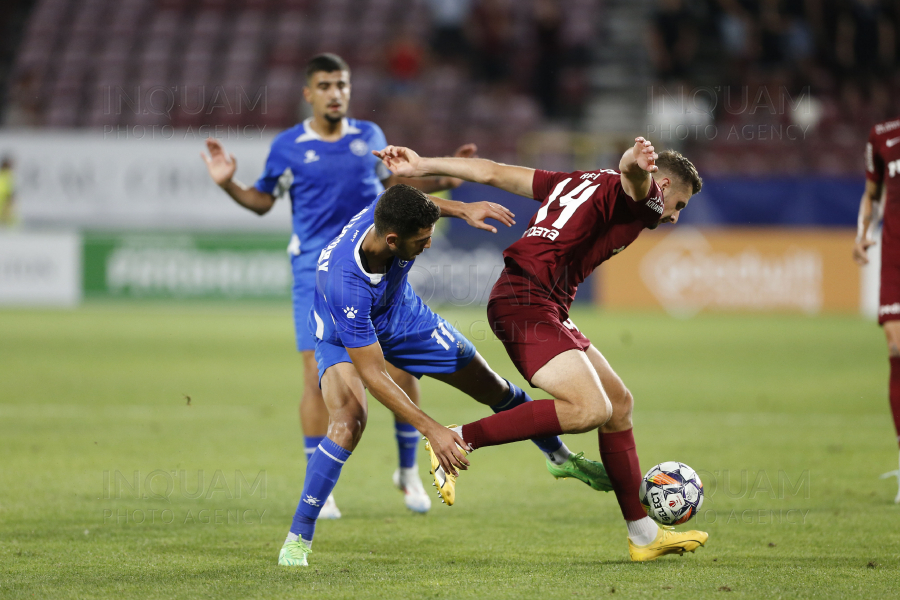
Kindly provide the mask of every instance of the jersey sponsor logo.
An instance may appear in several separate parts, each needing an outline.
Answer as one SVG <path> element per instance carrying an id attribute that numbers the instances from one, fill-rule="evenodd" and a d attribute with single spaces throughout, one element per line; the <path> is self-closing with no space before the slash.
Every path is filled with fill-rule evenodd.
<path id="1" fill-rule="evenodd" d="M 541 237 L 549 239 L 552 241 L 558 237 L 559 231 L 555 229 L 534 226 L 525 231 L 522 237 Z"/>
<path id="2" fill-rule="evenodd" d="M 310 149 L 305 152 L 304 163 L 311 163 L 320 160 L 320 158 L 317 154 L 314 149 Z"/>
<path id="3" fill-rule="evenodd" d="M 879 307 L 879 316 L 889 315 L 900 314 L 900 303 L 895 303 L 890 305 L 883 305 Z"/>
<path id="4" fill-rule="evenodd" d="M 345 307 L 343 310 L 348 319 L 355 319 L 356 315 L 358 311 L 355 307 Z"/>
<path id="5" fill-rule="evenodd" d="M 888 148 L 890 148 L 897 144 L 899 141 L 900 143 L 900 137 L 896 137 L 888 140 L 885 143 Z"/>
<path id="6" fill-rule="evenodd" d="M 352 153 L 357 156 L 364 156 L 368 154 L 369 148 L 367 143 L 363 139 L 357 138 L 351 142 L 349 147 Z"/>

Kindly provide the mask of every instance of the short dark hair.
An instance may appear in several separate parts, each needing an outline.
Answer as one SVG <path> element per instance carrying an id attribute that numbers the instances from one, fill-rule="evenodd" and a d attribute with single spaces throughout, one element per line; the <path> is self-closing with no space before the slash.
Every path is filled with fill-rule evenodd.
<path id="1" fill-rule="evenodd" d="M 422 229 L 432 227 L 440 217 L 440 210 L 434 202 L 425 194 L 417 189 L 405 184 L 397 184 L 387 189 L 377 203 L 374 214 L 375 230 L 377 235 L 381 236 L 394 232 L 402 238 L 407 238 L 416 234 Z"/>
<path id="2" fill-rule="evenodd" d="M 688 159 L 678 152 L 674 150 L 667 150 L 660 153 L 655 163 L 659 170 L 671 175 L 677 179 L 691 190 L 692 195 L 700 192 L 702 188 L 702 180 L 696 168 Z"/>
<path id="3" fill-rule="evenodd" d="M 327 72 L 344 71 L 351 72 L 348 64 L 338 55 L 331 53 L 323 53 L 313 57 L 307 64 L 306 71 L 306 75 L 307 81 L 311 79 L 314 74 L 318 72 Z"/>

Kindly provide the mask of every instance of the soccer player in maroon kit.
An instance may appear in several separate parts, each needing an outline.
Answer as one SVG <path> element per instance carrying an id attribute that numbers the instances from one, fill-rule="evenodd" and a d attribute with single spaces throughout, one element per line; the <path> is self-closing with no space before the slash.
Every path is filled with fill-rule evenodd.
<path id="1" fill-rule="evenodd" d="M 890 361 L 889 398 L 899 445 L 900 443 L 900 176 L 900 118 L 877 124 L 872 128 L 866 148 L 866 182 L 860 205 L 857 234 L 853 251 L 854 259 L 860 266 L 868 264 L 867 249 L 875 243 L 871 231 L 877 223 L 878 208 L 884 198 L 882 222 L 880 292 L 878 320 L 886 335 Z M 882 477 L 897 476 L 900 480 L 900 469 L 883 475 Z M 900 490 L 894 500 L 900 504 Z"/>
<path id="2" fill-rule="evenodd" d="M 676 223 L 691 196 L 701 190 L 702 181 L 692 163 L 674 150 L 657 154 L 650 142 L 639 136 L 621 159 L 618 172 L 606 169 L 584 172 L 558 173 L 500 164 L 485 159 L 424 158 L 407 148 L 389 146 L 377 154 L 396 175 L 412 177 L 444 175 L 493 186 L 542 202 L 523 237 L 504 251 L 505 268 L 493 289 L 488 306 L 488 321 L 522 375 L 533 385 L 549 393 L 554 399 L 533 401 L 455 429 L 471 449 L 566 433 L 581 433 L 599 428 L 600 453 L 628 528 L 630 556 L 635 561 L 653 560 L 664 554 L 689 552 L 706 543 L 709 534 L 697 531 L 679 532 L 657 526 L 647 515 L 638 498 L 641 474 L 632 431 L 633 397 L 606 360 L 567 315 L 578 285 L 601 263 L 625 249 L 646 228 L 655 228 L 662 223 Z M 435 473 L 437 485 L 453 486 L 456 473 Z"/>

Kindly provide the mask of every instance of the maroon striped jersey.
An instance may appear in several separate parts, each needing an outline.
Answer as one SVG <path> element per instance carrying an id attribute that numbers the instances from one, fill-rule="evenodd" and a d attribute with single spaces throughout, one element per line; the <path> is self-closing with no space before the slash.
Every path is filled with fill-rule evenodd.
<path id="1" fill-rule="evenodd" d="M 575 296 L 579 284 L 600 264 L 623 250 L 634 241 L 645 227 L 654 227 L 659 221 L 663 211 L 663 193 L 653 179 L 646 198 L 636 202 L 623 191 L 618 171 L 604 170 L 564 173 L 535 170 L 533 182 L 533 197 L 542 203 L 522 237 L 506 249 L 504 256 L 508 265 L 512 262 L 538 282 L 551 299 L 568 309 Z"/>

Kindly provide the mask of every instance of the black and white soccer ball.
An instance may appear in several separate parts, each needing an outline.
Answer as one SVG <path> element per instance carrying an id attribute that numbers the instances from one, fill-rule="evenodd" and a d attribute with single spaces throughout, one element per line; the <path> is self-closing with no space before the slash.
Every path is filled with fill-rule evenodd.
<path id="1" fill-rule="evenodd" d="M 668 461 L 652 467 L 645 475 L 640 485 L 639 494 L 640 501 L 651 518 L 662 525 L 673 525 L 685 523 L 698 513 L 703 503 L 703 489 L 701 480 L 692 468 L 680 462 Z"/>

